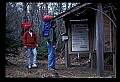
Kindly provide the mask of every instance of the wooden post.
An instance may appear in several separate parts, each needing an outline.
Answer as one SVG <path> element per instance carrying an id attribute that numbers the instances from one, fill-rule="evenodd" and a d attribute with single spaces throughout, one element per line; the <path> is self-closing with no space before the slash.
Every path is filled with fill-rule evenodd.
<path id="1" fill-rule="evenodd" d="M 113 49 L 113 72 L 115 75 L 116 77 L 116 54 L 117 46 L 116 48 L 117 44 L 116 37 L 116 31 L 117 33 L 116 29 L 117 30 L 115 26 L 113 26 L 113 47 L 112 45 Z"/>
<path id="2" fill-rule="evenodd" d="M 70 67 L 71 66 L 70 63 L 70 56 L 68 52 L 68 47 L 69 39 L 65 41 L 65 64 L 66 68 Z M 69 22 L 67 21 L 65 21 L 66 31 L 66 36 L 68 36 L 70 31 L 68 30 L 70 30 L 69 26 Z"/>
<path id="3" fill-rule="evenodd" d="M 116 76 L 116 55 L 117 54 L 113 53 L 113 72 Z"/>
<path id="4" fill-rule="evenodd" d="M 90 67 L 93 68 L 93 59 L 91 51 L 89 54 L 89 59 L 91 62 L 90 66 L 91 65 Z"/>
<path id="5" fill-rule="evenodd" d="M 93 53 L 91 53 L 91 68 L 95 67 L 94 66 L 94 63 L 93 58 L 94 60 Z"/>
<path id="6" fill-rule="evenodd" d="M 97 63 L 97 75 L 101 77 L 102 76 L 104 75 L 104 57 L 103 54 L 104 56 L 103 50 L 104 52 L 103 45 L 103 39 L 104 41 L 103 36 L 103 20 L 102 9 L 102 5 L 103 4 L 99 3 L 97 5 L 98 8 L 96 16 L 96 49 Z"/>
<path id="7" fill-rule="evenodd" d="M 65 64 L 66 68 L 70 67 L 70 55 L 68 53 L 68 49 L 67 45 L 68 47 L 68 42 L 65 42 Z"/>

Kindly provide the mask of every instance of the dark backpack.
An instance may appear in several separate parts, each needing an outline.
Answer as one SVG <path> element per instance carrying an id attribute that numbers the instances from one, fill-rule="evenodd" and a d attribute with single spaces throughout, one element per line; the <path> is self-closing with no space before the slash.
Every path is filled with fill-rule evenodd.
<path id="1" fill-rule="evenodd" d="M 22 28 L 21 34 L 22 38 L 23 36 L 26 31 L 23 29 Z"/>
<path id="2" fill-rule="evenodd" d="M 21 42 L 22 44 L 21 45 L 23 46 L 23 40 L 22 39 L 25 32 L 24 28 L 23 30 L 22 28 L 21 35 Z"/>

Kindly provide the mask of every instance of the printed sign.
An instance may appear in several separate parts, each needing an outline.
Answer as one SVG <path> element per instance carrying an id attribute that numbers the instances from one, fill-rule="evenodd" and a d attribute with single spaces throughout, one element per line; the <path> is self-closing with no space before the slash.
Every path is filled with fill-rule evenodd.
<path id="1" fill-rule="evenodd" d="M 72 35 L 72 51 L 89 51 L 89 44 L 88 33 L 89 29 L 88 28 L 88 24 L 73 24 L 71 25 Z"/>

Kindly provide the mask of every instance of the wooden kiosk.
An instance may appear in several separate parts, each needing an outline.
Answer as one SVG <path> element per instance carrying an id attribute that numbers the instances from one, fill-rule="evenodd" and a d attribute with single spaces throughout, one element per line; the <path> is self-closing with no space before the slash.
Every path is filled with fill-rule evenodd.
<path id="1" fill-rule="evenodd" d="M 71 9 L 66 12 L 63 13 L 55 17 L 54 20 L 58 20 L 62 18 L 65 22 L 66 34 L 67 34 L 65 40 L 65 63 L 66 67 L 71 67 L 70 59 L 70 55 L 78 54 L 82 54 L 86 53 L 90 55 L 91 57 L 91 68 L 96 67 L 97 67 L 97 74 L 100 76 L 104 75 L 104 55 L 105 53 L 112 54 L 113 56 L 113 72 L 116 74 L 116 38 L 116 25 L 113 19 L 109 19 L 113 17 L 111 14 L 111 12 L 106 10 L 103 11 L 104 5 L 100 3 L 96 4 L 89 3 L 86 3 L 78 5 Z"/>

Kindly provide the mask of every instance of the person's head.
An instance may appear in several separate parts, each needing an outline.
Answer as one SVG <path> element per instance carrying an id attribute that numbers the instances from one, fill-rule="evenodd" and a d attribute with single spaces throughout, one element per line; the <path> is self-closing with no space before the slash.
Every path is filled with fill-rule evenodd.
<path id="1" fill-rule="evenodd" d="M 35 26 L 31 25 L 29 26 L 28 27 L 28 31 L 33 31 L 33 27 Z"/>

